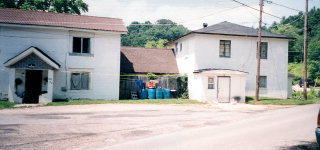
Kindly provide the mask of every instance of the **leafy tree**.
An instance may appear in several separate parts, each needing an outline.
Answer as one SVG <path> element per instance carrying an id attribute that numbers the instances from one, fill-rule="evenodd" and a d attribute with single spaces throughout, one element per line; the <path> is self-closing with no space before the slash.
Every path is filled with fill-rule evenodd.
<path id="1" fill-rule="evenodd" d="M 81 12 L 88 12 L 88 4 L 87 4 L 81 0 L 0 0 L 0 7 L 7 8 L 12 8 L 30 10 L 37 10 L 42 11 L 64 13 L 79 14 L 80 16 Z"/>
<path id="2" fill-rule="evenodd" d="M 303 37 L 304 17 L 302 11 L 296 15 L 291 16 L 282 19 L 279 23 L 275 22 L 267 29 L 273 32 L 282 34 L 295 37 L 296 39 L 289 42 L 289 51 L 293 51 L 295 53 L 289 53 L 289 62 L 294 62 L 289 64 L 289 73 L 291 64 L 291 68 L 301 68 L 297 66 L 302 66 L 301 61 L 302 61 L 303 47 Z M 315 79 L 315 78 L 320 76 L 320 20 L 320 8 L 313 7 L 308 13 L 308 74 L 309 78 Z"/>
<path id="3" fill-rule="evenodd" d="M 130 24 L 127 28 L 128 28 L 128 34 L 122 36 L 122 45 L 124 46 L 145 47 L 151 47 L 155 48 L 164 47 L 165 42 L 173 40 L 189 32 L 189 30 L 183 26 L 182 25 L 178 25 L 172 21 L 167 19 L 162 19 L 158 20 L 153 24 L 149 21 L 142 23 L 135 21 Z"/>
<path id="4" fill-rule="evenodd" d="M 166 48 L 165 43 L 169 42 L 168 41 L 164 39 L 158 39 L 157 41 L 151 40 L 153 41 L 147 41 L 147 44 L 146 42 L 145 47 L 150 48 Z"/>

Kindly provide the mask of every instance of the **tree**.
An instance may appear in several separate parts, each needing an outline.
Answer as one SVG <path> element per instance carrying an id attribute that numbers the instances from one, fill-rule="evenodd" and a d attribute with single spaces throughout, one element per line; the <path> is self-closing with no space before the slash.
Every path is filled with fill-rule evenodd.
<path id="1" fill-rule="evenodd" d="M 189 32 L 189 30 L 183 26 L 182 25 L 178 25 L 174 22 L 170 20 L 166 19 L 162 19 L 158 20 L 153 24 L 149 21 L 142 23 L 135 21 L 130 24 L 127 28 L 128 28 L 128 34 L 122 36 L 122 46 L 146 47 L 160 48 L 164 47 L 164 43 L 175 39 Z"/>
<path id="2" fill-rule="evenodd" d="M 81 12 L 88 12 L 88 4 L 87 4 L 81 0 L 0 0 L 0 7 L 7 8 L 12 8 L 30 10 L 36 10 L 50 12 L 66 13 L 75 14 L 81 14 Z"/>
<path id="3" fill-rule="evenodd" d="M 150 48 L 166 48 L 165 43 L 169 42 L 168 41 L 164 39 L 159 39 L 156 41 L 147 41 L 147 44 L 146 42 L 145 47 Z"/>

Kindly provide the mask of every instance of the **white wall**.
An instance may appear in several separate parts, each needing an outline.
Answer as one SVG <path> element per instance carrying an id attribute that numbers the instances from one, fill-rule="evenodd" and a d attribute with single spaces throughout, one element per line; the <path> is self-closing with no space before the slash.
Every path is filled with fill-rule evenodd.
<path id="1" fill-rule="evenodd" d="M 177 61 L 180 73 L 191 72 L 198 69 L 212 68 L 219 69 L 229 69 L 243 71 L 249 73 L 246 80 L 246 96 L 253 96 L 255 89 L 256 61 L 257 38 L 253 37 L 233 36 L 198 34 L 193 34 L 178 40 L 177 42 L 189 43 L 189 49 L 184 49 L 187 53 L 182 52 L 177 55 Z M 283 98 L 287 98 L 287 90 L 288 74 L 287 70 L 288 58 L 288 39 L 262 38 L 262 42 L 268 42 L 268 60 L 261 60 L 261 76 L 267 76 L 267 88 L 260 90 L 261 96 Z M 225 58 L 219 57 L 219 45 L 220 40 L 231 40 L 231 58 Z M 186 57 L 189 56 L 193 56 L 192 62 L 184 63 L 180 63 L 182 58 Z M 190 70 L 184 69 L 180 69 L 181 68 L 187 68 Z"/>
<path id="2" fill-rule="evenodd" d="M 62 99 L 66 98 L 77 99 L 83 98 L 117 100 L 119 96 L 119 85 L 120 63 L 120 33 L 116 33 L 88 32 L 62 30 L 48 29 L 13 27 L 0 27 L 0 93 L 8 93 L 9 75 L 9 69 L 4 67 L 3 63 L 31 46 L 35 46 L 42 50 L 61 65 L 60 69 L 54 71 L 53 95 L 54 99 Z M 68 54 L 72 51 L 72 36 L 78 34 L 79 36 L 84 35 L 91 35 L 91 49 L 93 53 L 93 56 L 72 56 Z M 75 70 L 90 70 L 90 90 L 74 91 L 69 90 L 70 88 L 70 71 Z M 66 92 L 61 90 L 64 86 L 67 90 Z"/>

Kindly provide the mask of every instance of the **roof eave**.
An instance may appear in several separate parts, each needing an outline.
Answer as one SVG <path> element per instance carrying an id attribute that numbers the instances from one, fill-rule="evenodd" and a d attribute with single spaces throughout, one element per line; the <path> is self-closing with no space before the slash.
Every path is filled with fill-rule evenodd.
<path id="1" fill-rule="evenodd" d="M 255 36 L 251 35 L 246 35 L 232 34 L 215 33 L 198 32 L 194 31 L 193 32 L 193 33 L 200 34 L 205 34 L 218 35 L 233 36 L 237 36 L 252 37 L 258 37 L 258 34 L 257 36 L 253 35 Z M 292 37 L 281 37 L 267 36 L 262 36 L 262 38 L 273 38 L 284 39 L 288 39 L 293 40 L 297 38 Z"/>
<path id="2" fill-rule="evenodd" d="M 126 31 L 107 30 L 95 29 L 82 28 L 68 27 L 55 26 L 45 25 L 26 24 L 14 23 L 6 23 L 0 22 L 0 26 L 4 26 L 17 27 L 27 27 L 25 26 L 32 28 L 36 28 L 53 29 L 69 30 L 72 29 L 82 31 L 90 32 L 90 31 L 109 33 L 113 33 L 126 34 L 128 33 L 127 29 Z"/>

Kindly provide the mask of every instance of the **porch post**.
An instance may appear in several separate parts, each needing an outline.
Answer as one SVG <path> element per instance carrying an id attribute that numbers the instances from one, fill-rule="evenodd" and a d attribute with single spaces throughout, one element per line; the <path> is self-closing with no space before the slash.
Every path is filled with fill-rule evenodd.
<path id="1" fill-rule="evenodd" d="M 53 96 L 53 81 L 54 83 L 53 78 L 54 73 L 53 70 L 48 70 L 48 75 L 47 90 L 47 98 L 49 102 L 52 102 Z"/>
<path id="2" fill-rule="evenodd" d="M 10 68 L 9 71 L 9 81 L 8 94 L 8 98 L 10 102 L 15 102 L 15 91 L 16 93 L 15 84 L 15 75 L 16 69 L 14 68 Z"/>

